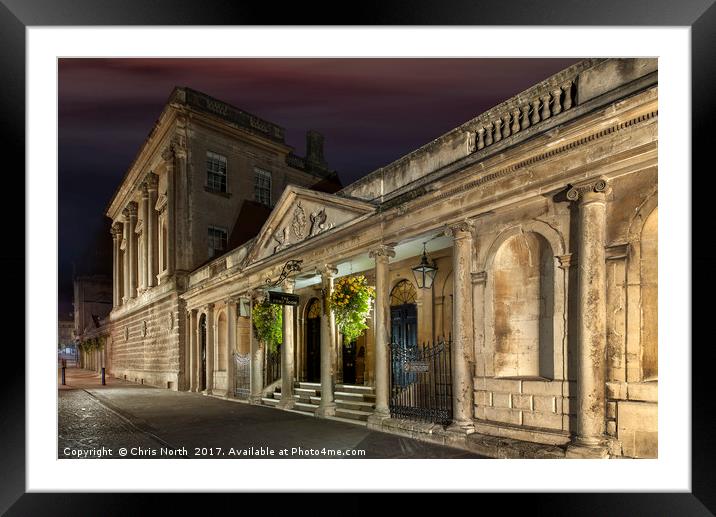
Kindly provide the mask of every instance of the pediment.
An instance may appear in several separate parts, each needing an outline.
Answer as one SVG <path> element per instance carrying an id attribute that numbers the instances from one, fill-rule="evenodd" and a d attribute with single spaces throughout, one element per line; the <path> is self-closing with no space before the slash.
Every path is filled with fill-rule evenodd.
<path id="1" fill-rule="evenodd" d="M 247 262 L 255 262 L 307 241 L 326 234 L 334 229 L 347 226 L 353 221 L 374 211 L 375 207 L 369 203 L 290 185 L 285 190 L 260 232 L 254 245 Z"/>

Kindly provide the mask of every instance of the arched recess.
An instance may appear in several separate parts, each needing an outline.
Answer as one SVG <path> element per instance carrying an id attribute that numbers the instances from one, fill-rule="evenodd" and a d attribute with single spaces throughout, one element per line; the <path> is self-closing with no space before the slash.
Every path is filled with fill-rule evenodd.
<path id="1" fill-rule="evenodd" d="M 222 309 L 219 311 L 217 319 L 217 330 L 216 337 L 217 347 L 215 355 L 217 359 L 216 369 L 219 371 L 227 371 L 227 351 L 228 329 L 226 311 Z"/>
<path id="2" fill-rule="evenodd" d="M 627 302 L 629 310 L 628 318 L 639 326 L 630 325 L 627 335 L 627 361 L 632 357 L 636 357 L 639 364 L 627 364 L 628 381 L 654 381 L 658 379 L 658 217 L 657 194 L 655 191 L 639 208 L 629 227 L 629 260 L 627 274 L 629 288 Z"/>
<path id="3" fill-rule="evenodd" d="M 565 312 L 566 272 L 557 266 L 555 257 L 564 255 L 564 240 L 551 226 L 539 221 L 533 221 L 504 230 L 494 241 L 483 258 L 487 277 L 484 300 L 484 331 L 486 351 L 493 359 L 486 365 L 485 374 L 489 376 L 561 379 L 565 378 L 566 316 Z"/>

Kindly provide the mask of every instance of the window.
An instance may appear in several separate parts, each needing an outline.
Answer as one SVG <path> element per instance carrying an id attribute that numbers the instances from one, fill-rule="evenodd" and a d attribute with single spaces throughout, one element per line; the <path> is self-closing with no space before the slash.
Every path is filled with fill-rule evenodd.
<path id="1" fill-rule="evenodd" d="M 208 151 L 207 154 L 207 189 L 218 192 L 227 192 L 226 187 L 226 180 L 227 160 L 224 156 Z"/>
<path id="2" fill-rule="evenodd" d="M 208 230 L 208 243 L 209 259 L 222 254 L 221 252 L 225 251 L 227 246 L 227 231 L 223 229 L 210 226 Z"/>
<path id="3" fill-rule="evenodd" d="M 271 173 L 257 168 L 255 171 L 255 200 L 264 205 L 270 207 L 271 205 Z"/>

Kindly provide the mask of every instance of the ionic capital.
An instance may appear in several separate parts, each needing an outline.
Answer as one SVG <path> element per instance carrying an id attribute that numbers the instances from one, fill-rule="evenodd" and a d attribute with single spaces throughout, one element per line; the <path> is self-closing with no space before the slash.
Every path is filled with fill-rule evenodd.
<path id="1" fill-rule="evenodd" d="M 144 183 L 149 191 L 156 191 L 158 187 L 158 175 L 150 171 L 144 178 Z"/>
<path id="2" fill-rule="evenodd" d="M 122 224 L 123 223 L 117 222 L 116 222 L 112 224 L 111 229 L 111 234 L 115 237 L 117 237 L 121 235 L 123 231 Z"/>
<path id="3" fill-rule="evenodd" d="M 164 148 L 161 154 L 161 158 L 166 162 L 168 166 L 173 166 L 174 152 L 173 146 L 169 146 L 165 148 Z"/>
<path id="4" fill-rule="evenodd" d="M 212 312 L 215 306 L 215 304 L 213 303 L 209 303 L 204 306 L 204 310 L 208 313 L 208 312 Z"/>
<path id="5" fill-rule="evenodd" d="M 369 251 L 369 257 L 377 260 L 382 257 L 385 257 L 385 261 L 386 259 L 395 257 L 395 253 L 394 246 L 388 245 L 379 245 Z"/>
<path id="6" fill-rule="evenodd" d="M 473 236 L 472 235 L 472 231 L 474 230 L 474 224 L 467 220 L 463 220 L 465 221 L 460 221 L 453 224 L 449 224 L 445 227 L 444 234 L 447 236 L 453 237 L 455 239 L 459 239 Z"/>
<path id="7" fill-rule="evenodd" d="M 237 295 L 231 295 L 233 296 L 229 296 L 225 301 L 226 304 L 228 305 L 233 304 L 235 305 L 239 303 L 240 297 Z"/>
<path id="8" fill-rule="evenodd" d="M 609 192 L 609 185 L 605 179 L 600 178 L 592 181 L 571 186 L 566 194 L 567 199 L 574 202 L 581 200 L 582 202 L 593 197 L 588 194 L 598 194 L 603 195 L 601 197 Z"/>
<path id="9" fill-rule="evenodd" d="M 333 278 L 338 274 L 338 269 L 334 266 L 330 264 L 325 264 L 324 266 L 316 269 L 316 273 L 320 275 L 324 281 Z"/>
<path id="10" fill-rule="evenodd" d="M 564 270 L 568 270 L 571 265 L 572 259 L 572 254 L 566 254 L 564 255 L 560 255 L 556 256 L 557 259 L 559 263 L 559 267 Z"/>
<path id="11" fill-rule="evenodd" d="M 138 205 L 136 202 L 132 201 L 127 204 L 127 206 L 123 209 L 122 214 L 124 215 L 125 219 L 136 218 L 137 216 L 138 209 Z"/>

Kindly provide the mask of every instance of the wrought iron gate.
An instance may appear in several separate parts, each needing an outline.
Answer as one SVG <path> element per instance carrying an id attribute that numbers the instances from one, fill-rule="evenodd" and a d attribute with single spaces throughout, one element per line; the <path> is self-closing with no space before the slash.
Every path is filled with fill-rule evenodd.
<path id="1" fill-rule="evenodd" d="M 450 353 L 451 340 L 440 339 L 436 343 L 411 346 L 400 344 L 391 344 L 391 388 L 390 407 L 391 417 L 412 420 L 431 422 L 447 425 L 452 421 L 452 387 Z"/>
<path id="2" fill-rule="evenodd" d="M 233 353 L 234 360 L 235 371 L 234 384 L 234 397 L 242 399 L 248 399 L 250 392 L 250 366 L 251 368 L 250 354 L 241 355 L 235 352 Z"/>
<path id="3" fill-rule="evenodd" d="M 281 377 L 281 360 L 280 345 L 276 351 L 266 351 L 266 357 L 264 373 L 264 387 L 270 385 Z"/>

